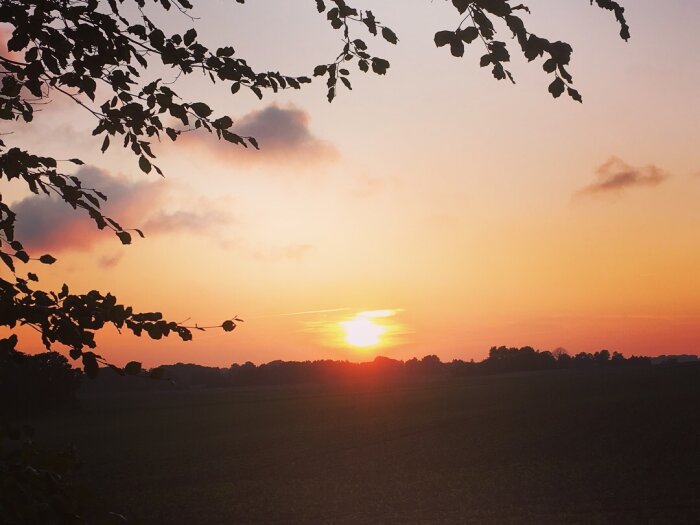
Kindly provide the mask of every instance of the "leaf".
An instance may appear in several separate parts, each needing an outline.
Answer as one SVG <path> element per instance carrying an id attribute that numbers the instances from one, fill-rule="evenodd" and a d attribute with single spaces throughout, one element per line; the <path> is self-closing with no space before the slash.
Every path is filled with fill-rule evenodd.
<path id="1" fill-rule="evenodd" d="M 217 57 L 230 57 L 234 55 L 235 51 L 233 47 L 229 46 L 224 46 L 226 47 L 219 48 L 216 53 Z"/>
<path id="2" fill-rule="evenodd" d="M 132 237 L 131 236 L 128 232 L 124 231 L 117 231 L 116 234 L 122 243 L 122 244 L 127 245 L 131 244 Z"/>
<path id="3" fill-rule="evenodd" d="M 558 77 L 549 85 L 548 90 L 554 98 L 558 98 L 564 92 L 565 88 L 565 82 L 560 78 Z"/>
<path id="4" fill-rule="evenodd" d="M 84 163 L 82 160 L 75 158 L 71 158 L 73 159 L 69 159 L 69 162 L 71 162 L 77 165 L 84 165 Z"/>
<path id="5" fill-rule="evenodd" d="M 231 118 L 227 116 L 224 116 L 212 122 L 212 125 L 217 129 L 226 129 L 230 128 L 233 124 L 233 122 Z"/>
<path id="6" fill-rule="evenodd" d="M 31 272 L 29 272 L 28 275 L 28 279 L 33 281 L 38 282 L 39 280 L 37 275 Z"/>
<path id="7" fill-rule="evenodd" d="M 391 29 L 387 27 L 383 27 L 382 30 L 382 37 L 387 41 L 393 44 L 397 44 L 398 40 L 398 39 L 396 35 Z"/>
<path id="8" fill-rule="evenodd" d="M 39 261 L 43 264 L 44 264 L 50 265 L 56 262 L 55 258 L 49 254 L 43 254 L 39 259 Z"/>
<path id="9" fill-rule="evenodd" d="M 367 27 L 369 32 L 373 35 L 377 36 L 377 25 L 376 20 L 372 12 L 368 10 L 365 15 L 363 22 Z"/>
<path id="10" fill-rule="evenodd" d="M 0 252 L 0 258 L 5 264 L 5 265 L 9 267 L 12 272 L 16 272 L 15 271 L 14 263 L 11 257 L 7 254 L 1 251 Z"/>
<path id="11" fill-rule="evenodd" d="M 568 86 L 567 91 L 568 95 L 574 100 L 580 102 L 578 103 L 583 103 L 582 97 L 579 92 L 575 89 Z"/>
<path id="12" fill-rule="evenodd" d="M 194 28 L 190 28 L 184 35 L 183 39 L 186 46 L 190 46 L 195 40 L 197 35 L 196 31 Z"/>
<path id="13" fill-rule="evenodd" d="M 103 143 L 101 147 L 101 152 L 103 153 L 108 149 L 110 142 L 110 140 L 109 135 L 106 135 L 104 139 Z"/>
<path id="14" fill-rule="evenodd" d="M 380 58 L 374 57 L 372 60 L 372 69 L 376 74 L 383 75 L 385 74 L 390 65 L 388 61 Z"/>
<path id="15" fill-rule="evenodd" d="M 434 41 L 437 47 L 442 47 L 450 43 L 455 37 L 455 33 L 451 31 L 444 30 L 436 32 L 434 37 Z"/>
<path id="16" fill-rule="evenodd" d="M 462 40 L 455 37 L 450 43 L 450 47 L 451 53 L 454 57 L 462 57 L 464 54 L 464 44 Z"/>
<path id="17" fill-rule="evenodd" d="M 205 118 L 211 115 L 212 111 L 210 107 L 206 104 L 201 102 L 197 102 L 190 104 L 190 107 L 198 117 Z"/>
<path id="18" fill-rule="evenodd" d="M 148 174 L 151 171 L 152 167 L 151 163 L 146 157 L 142 155 L 139 159 L 139 166 L 142 171 Z"/>
<path id="19" fill-rule="evenodd" d="M 457 32 L 457 36 L 465 43 L 468 44 L 474 41 L 478 37 L 479 33 L 477 28 L 473 26 L 470 26 L 466 28 Z"/>
<path id="20" fill-rule="evenodd" d="M 314 69 L 314 73 L 313 71 L 314 76 L 322 76 L 326 73 L 327 69 L 328 69 L 326 65 L 317 65 Z"/>

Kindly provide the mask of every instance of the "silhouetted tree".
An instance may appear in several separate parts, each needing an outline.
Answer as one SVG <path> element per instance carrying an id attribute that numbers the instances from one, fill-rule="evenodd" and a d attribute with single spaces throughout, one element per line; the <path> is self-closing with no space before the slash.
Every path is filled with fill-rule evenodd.
<path id="1" fill-rule="evenodd" d="M 600 351 L 599 351 L 594 354 L 593 359 L 598 365 L 604 364 L 602 365 L 607 364 L 610 359 L 610 353 L 608 350 L 604 349 Z"/>
<path id="2" fill-rule="evenodd" d="M 47 352 L 34 355 L 27 355 L 15 352 L 9 352 L 7 346 L 0 348 L 0 411 L 6 415 L 25 416 L 47 410 L 73 406 L 76 401 L 76 394 L 81 382 L 81 372 L 72 368 L 64 356 L 56 352 Z"/>

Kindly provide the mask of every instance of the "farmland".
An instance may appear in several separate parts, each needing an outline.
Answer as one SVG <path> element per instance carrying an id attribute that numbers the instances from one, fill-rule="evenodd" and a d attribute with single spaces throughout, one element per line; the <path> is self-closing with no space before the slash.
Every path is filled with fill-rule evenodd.
<path id="1" fill-rule="evenodd" d="M 131 523 L 196 524 L 263 523 L 573 523 L 693 522 L 700 518 L 700 367 L 654 367 L 619 371 L 560 371 L 387 384 L 369 382 L 348 386 L 315 385 L 94 394 L 82 397 L 80 410 L 45 417 L 35 423 L 43 440 L 55 444 L 75 443 L 84 463 L 82 472 L 108 509 L 126 515 Z"/>

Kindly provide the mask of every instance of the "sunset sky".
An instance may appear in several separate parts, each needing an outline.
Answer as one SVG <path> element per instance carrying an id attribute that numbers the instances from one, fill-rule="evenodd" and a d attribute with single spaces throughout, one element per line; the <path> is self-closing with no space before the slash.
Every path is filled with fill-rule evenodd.
<path id="1" fill-rule="evenodd" d="M 372 50 L 392 63 L 387 76 L 353 74 L 353 91 L 341 90 L 333 104 L 327 103 L 323 82 L 259 100 L 249 92 L 232 96 L 225 85 L 214 87 L 201 76 L 177 83 L 184 95 L 209 99 L 218 112 L 232 116 L 240 133 L 259 138 L 261 152 L 244 151 L 210 137 L 191 135 L 156 148 L 166 178 L 140 173 L 135 157 L 116 146 L 102 156 L 89 115 L 57 97 L 28 128 L 16 128 L 11 142 L 37 153 L 82 158 L 87 164 L 76 173 L 110 196 L 106 211 L 125 225 L 143 228 L 147 238 L 126 246 L 62 204 L 30 196 L 18 184 L 1 188 L 18 213 L 18 236 L 36 253 L 50 252 L 60 260 L 50 268 L 39 268 L 43 286 L 59 287 L 65 280 L 74 292 L 99 288 L 142 311 L 161 310 L 169 319 L 211 325 L 237 314 L 246 321 L 233 334 L 210 329 L 187 344 L 173 338 L 156 342 L 106 330 L 98 335 L 99 353 L 117 364 L 136 358 L 149 366 L 180 361 L 221 366 L 247 361 L 330 359 L 368 360 L 379 354 L 402 359 L 436 353 L 442 359 L 482 359 L 493 345 L 565 348 L 571 353 L 606 348 L 628 354 L 699 353 L 700 344 L 700 70 L 698 66 L 700 4 L 695 0 L 623 0 L 633 38 L 621 41 L 614 17 L 582 0 L 574 2 L 530 1 L 529 25 L 543 36 L 569 41 L 574 49 L 571 71 L 585 103 L 551 97 L 540 61 L 528 65 L 518 56 L 511 69 L 518 84 L 498 82 L 478 64 L 481 48 L 473 44 L 461 60 L 432 44 L 434 31 L 455 27 L 456 12 L 445 2 L 356 0 L 354 6 L 370 9 L 400 37 L 397 47 L 373 38 Z M 196 8 L 198 34 L 212 47 L 231 43 L 254 67 L 301 75 L 334 58 L 342 44 L 312 3 L 259 0 L 240 6 L 231 1 L 209 0 Z M 368 334 L 354 334 L 369 345 L 348 343 L 348 327 L 379 326 L 376 345 Z M 169 29 L 182 31 L 192 24 L 182 16 L 168 16 Z"/>

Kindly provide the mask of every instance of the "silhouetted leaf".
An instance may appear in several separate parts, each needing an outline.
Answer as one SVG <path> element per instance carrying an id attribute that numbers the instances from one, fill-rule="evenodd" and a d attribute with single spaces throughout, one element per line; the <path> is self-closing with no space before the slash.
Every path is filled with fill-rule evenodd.
<path id="1" fill-rule="evenodd" d="M 43 254 L 39 259 L 39 261 L 43 264 L 44 264 L 50 265 L 56 262 L 55 258 L 49 254 Z"/>
<path id="2" fill-rule="evenodd" d="M 192 28 L 187 31 L 184 35 L 183 39 L 184 43 L 186 46 L 190 46 L 194 41 L 195 40 L 197 35 L 196 30 Z"/>
<path id="3" fill-rule="evenodd" d="M 11 256 L 1 251 L 0 252 L 0 259 L 6 264 L 13 273 L 15 270 L 14 263 Z"/>
<path id="4" fill-rule="evenodd" d="M 450 43 L 455 37 L 455 33 L 451 31 L 444 30 L 436 32 L 434 37 L 434 41 L 437 47 L 442 47 Z"/>
<path id="5" fill-rule="evenodd" d="M 212 112 L 211 108 L 207 105 L 200 102 L 190 104 L 190 108 L 194 111 L 197 116 L 204 118 L 208 117 Z"/>
<path id="6" fill-rule="evenodd" d="M 458 38 L 453 38 L 450 43 L 451 54 L 456 57 L 463 57 L 465 48 L 462 40 Z"/>
<path id="7" fill-rule="evenodd" d="M 392 30 L 387 27 L 383 27 L 382 30 L 382 35 L 385 40 L 393 44 L 397 44 L 398 40 L 397 36 L 396 35 Z"/>
<path id="8" fill-rule="evenodd" d="M 122 244 L 127 245 L 131 244 L 132 238 L 130 234 L 128 232 L 124 231 L 117 231 L 116 234 L 117 236 L 120 240 Z"/>
<path id="9" fill-rule="evenodd" d="M 548 91 L 552 94 L 554 98 L 558 98 L 565 90 L 565 86 L 564 82 L 561 78 L 557 77 L 549 86 Z"/>
<path id="10" fill-rule="evenodd" d="M 139 159 L 139 166 L 142 171 L 146 173 L 150 173 L 152 167 L 151 163 L 146 157 L 142 155 Z"/>
<path id="11" fill-rule="evenodd" d="M 581 103 L 583 102 L 582 97 L 579 92 L 575 89 L 568 86 L 567 91 L 569 95 L 572 99 Z"/>
<path id="12" fill-rule="evenodd" d="M 473 26 L 470 26 L 466 28 L 458 31 L 457 35 L 464 43 L 468 44 L 475 40 L 479 35 L 477 28 Z"/>

